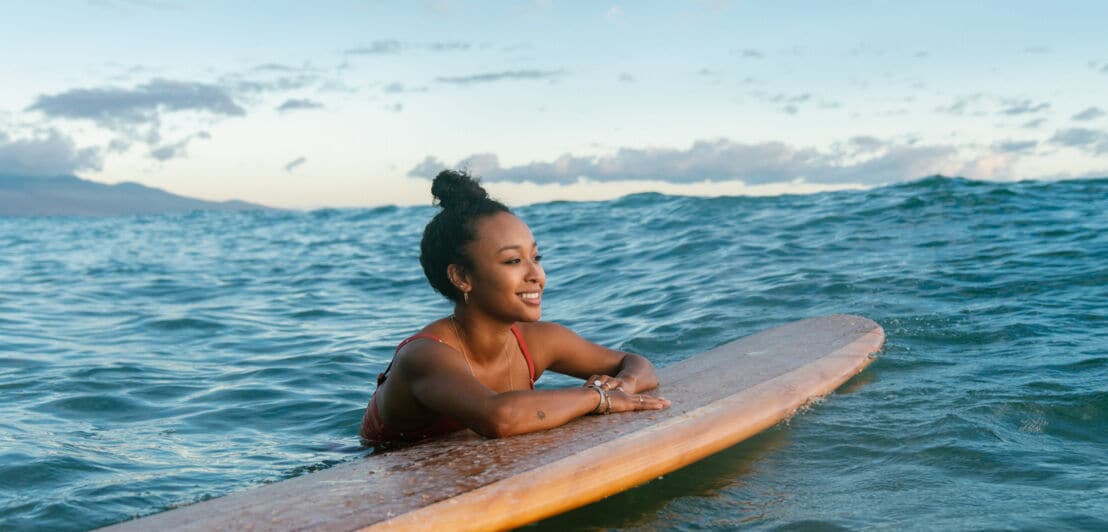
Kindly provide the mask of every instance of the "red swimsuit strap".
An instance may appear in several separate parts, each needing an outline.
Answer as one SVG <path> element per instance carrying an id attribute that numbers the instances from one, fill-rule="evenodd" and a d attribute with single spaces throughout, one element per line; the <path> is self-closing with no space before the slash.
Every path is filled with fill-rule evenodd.
<path id="1" fill-rule="evenodd" d="M 534 389 L 535 379 L 535 369 L 533 361 L 519 328 L 515 324 L 510 328 L 516 338 L 521 350 L 522 354 L 526 361 L 529 371 L 530 385 L 531 389 Z"/>

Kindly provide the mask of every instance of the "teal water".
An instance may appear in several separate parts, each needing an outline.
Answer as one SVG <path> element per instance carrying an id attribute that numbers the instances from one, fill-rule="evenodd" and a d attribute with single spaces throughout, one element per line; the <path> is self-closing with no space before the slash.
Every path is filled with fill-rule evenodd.
<path id="1" fill-rule="evenodd" d="M 873 190 L 773 197 L 690 198 L 647 194 L 594 203 L 555 202 L 518 208 L 542 246 L 548 277 L 543 318 L 569 325 L 589 339 L 644 355 L 663 366 L 741 336 L 784 322 L 840 311 L 868 316 L 883 325 L 889 338 L 880 359 L 836 393 L 751 441 L 631 491 L 535 525 L 539 528 L 721 529 L 836 528 L 981 529 L 1108 529 L 1108 180 L 1003 183 L 933 178 Z M 307 212 L 218 213 L 120 218 L 0 218 L 0 530 L 82 530 L 294 476 L 363 456 L 355 438 L 362 410 L 397 341 L 450 309 L 427 285 L 418 264 L 418 240 L 432 207 Z"/>

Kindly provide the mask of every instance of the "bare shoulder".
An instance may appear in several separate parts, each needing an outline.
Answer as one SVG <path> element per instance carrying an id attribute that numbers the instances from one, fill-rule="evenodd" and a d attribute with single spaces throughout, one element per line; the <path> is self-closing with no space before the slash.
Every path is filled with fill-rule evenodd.
<path id="1" fill-rule="evenodd" d="M 457 351 L 454 347 L 435 338 L 427 337 L 419 337 L 408 342 L 399 349 L 394 357 L 394 370 L 407 375 L 420 375 L 445 369 L 449 370 L 456 364 L 461 366 Z"/>

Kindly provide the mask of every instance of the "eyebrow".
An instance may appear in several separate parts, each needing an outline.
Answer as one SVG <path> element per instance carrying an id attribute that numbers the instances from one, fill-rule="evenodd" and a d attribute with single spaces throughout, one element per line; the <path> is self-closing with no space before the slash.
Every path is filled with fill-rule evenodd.
<path id="1" fill-rule="evenodd" d="M 514 249 L 521 249 L 522 247 L 523 246 L 512 244 L 514 245 L 510 245 L 504 246 L 502 247 L 497 250 L 497 253 L 507 250 Z M 532 246 L 533 248 L 537 247 L 537 242 L 532 242 Z"/>

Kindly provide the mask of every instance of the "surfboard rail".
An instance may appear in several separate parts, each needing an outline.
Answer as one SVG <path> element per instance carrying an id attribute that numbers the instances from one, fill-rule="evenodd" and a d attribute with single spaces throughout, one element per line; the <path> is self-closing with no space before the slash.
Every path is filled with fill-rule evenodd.
<path id="1" fill-rule="evenodd" d="M 230 529 L 281 530 L 308 528 L 326 530 L 495 530 L 516 527 L 584 505 L 644 483 L 734 445 L 784 420 L 814 399 L 826 395 L 864 369 L 884 344 L 885 333 L 877 323 L 857 315 L 830 315 L 786 324 L 743 338 L 658 370 L 661 387 L 655 392 L 672 400 L 668 410 L 587 417 L 548 431 L 492 441 L 465 433 L 403 449 L 376 454 L 314 473 L 116 525 L 110 529 Z"/>

